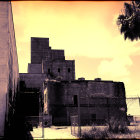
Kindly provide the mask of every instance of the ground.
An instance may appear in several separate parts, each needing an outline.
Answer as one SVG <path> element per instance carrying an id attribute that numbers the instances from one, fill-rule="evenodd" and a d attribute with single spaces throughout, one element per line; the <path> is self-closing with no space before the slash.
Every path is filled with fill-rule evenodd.
<path id="1" fill-rule="evenodd" d="M 58 126 L 60 127 L 55 126 L 51 126 L 51 127 L 44 128 L 44 138 L 41 138 L 42 136 L 43 129 L 40 127 L 36 128 L 35 127 L 31 133 L 33 137 L 35 140 L 42 139 L 78 139 L 78 138 L 72 135 L 71 134 L 71 128 L 70 126 L 66 127 L 68 126 L 60 126 L 62 127 Z"/>
<path id="2" fill-rule="evenodd" d="M 31 133 L 34 139 L 36 140 L 43 139 L 78 139 L 78 137 L 72 135 L 71 132 L 71 127 L 69 126 L 53 126 L 45 128 L 44 129 L 44 138 L 42 136 L 43 132 L 41 127 L 36 128 L 35 127 Z M 130 138 L 128 139 L 136 138 L 140 138 L 140 125 L 136 126 L 128 126 L 129 130 L 131 130 L 131 134 L 112 134 L 111 133 L 110 138 Z M 91 128 L 91 126 L 83 126 L 85 127 L 81 127 L 81 132 L 85 131 Z M 76 127 L 72 129 L 73 134 L 78 132 L 78 127 Z M 95 126 L 102 129 L 103 129 L 106 127 L 104 126 Z"/>

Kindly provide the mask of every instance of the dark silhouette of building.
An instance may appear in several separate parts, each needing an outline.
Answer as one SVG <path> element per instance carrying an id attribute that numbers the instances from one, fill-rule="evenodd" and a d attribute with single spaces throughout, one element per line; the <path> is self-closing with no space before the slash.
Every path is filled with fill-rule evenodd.
<path id="1" fill-rule="evenodd" d="M 49 39 L 47 38 L 38 38 L 32 37 L 31 40 L 31 62 L 32 63 L 28 64 L 28 73 L 20 73 L 20 79 L 24 81 L 25 81 L 26 87 L 33 88 L 42 88 L 44 80 L 46 77 L 52 79 L 58 78 L 62 78 L 64 80 L 74 80 L 75 78 L 75 61 L 73 60 L 65 60 L 64 51 L 65 50 L 54 50 L 49 47 Z"/>
<path id="2" fill-rule="evenodd" d="M 42 93 L 44 105 L 43 113 L 45 117 L 43 118 L 47 118 L 46 116 L 50 116 L 54 125 L 70 125 L 70 116 L 78 115 L 78 107 L 80 107 L 80 112 L 81 120 L 82 124 L 86 124 L 92 122 L 105 123 L 105 121 L 113 116 L 117 116 L 119 113 L 123 118 L 127 118 L 126 116 L 127 108 L 125 98 L 125 88 L 123 82 L 103 81 L 99 78 L 97 78 L 94 80 L 85 80 L 84 78 L 80 78 L 77 80 L 75 80 L 75 60 L 65 60 L 64 50 L 54 50 L 49 47 L 49 38 L 41 38 L 31 37 L 31 62 L 28 66 L 28 73 L 20 73 L 20 79 L 25 82 L 26 88 L 39 88 L 40 92 Z M 46 119 L 46 123 L 48 120 Z"/>
<path id="3" fill-rule="evenodd" d="M 123 118 L 127 119 L 126 111 L 127 113 L 127 108 L 125 98 L 125 91 L 124 84 L 121 82 L 106 81 L 98 80 L 99 81 L 93 80 L 79 80 L 69 81 L 47 80 L 44 85 L 45 85 L 44 96 L 45 100 L 44 101 L 44 113 L 52 116 L 52 123 L 55 125 L 69 125 L 70 123 L 70 116 L 73 116 L 80 115 L 81 123 L 83 125 L 95 123 L 100 124 L 105 124 L 111 117 L 115 117 L 119 114 L 120 119 Z M 79 115 L 78 108 L 79 106 L 80 108 L 80 113 Z"/>

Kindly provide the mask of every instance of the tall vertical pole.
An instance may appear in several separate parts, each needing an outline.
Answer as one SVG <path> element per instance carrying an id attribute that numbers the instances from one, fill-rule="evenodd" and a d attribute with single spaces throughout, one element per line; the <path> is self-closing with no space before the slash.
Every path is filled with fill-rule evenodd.
<path id="1" fill-rule="evenodd" d="M 44 112 L 42 115 L 42 138 L 44 138 Z"/>
<path id="2" fill-rule="evenodd" d="M 87 96 L 88 98 L 88 116 L 89 122 L 88 122 L 90 126 L 90 121 L 91 123 L 90 118 L 90 108 L 89 107 L 90 103 L 89 99 L 89 95 Z"/>
<path id="3" fill-rule="evenodd" d="M 81 116 L 80 109 L 80 95 L 78 91 L 78 134 L 81 138 L 81 119 L 80 114 Z M 80 91 L 81 93 L 81 90 Z"/>
<path id="4" fill-rule="evenodd" d="M 106 98 L 107 100 L 107 105 L 108 117 L 108 123 L 109 121 L 110 117 L 109 114 L 110 116 L 109 111 L 109 100 L 110 99 Z"/>

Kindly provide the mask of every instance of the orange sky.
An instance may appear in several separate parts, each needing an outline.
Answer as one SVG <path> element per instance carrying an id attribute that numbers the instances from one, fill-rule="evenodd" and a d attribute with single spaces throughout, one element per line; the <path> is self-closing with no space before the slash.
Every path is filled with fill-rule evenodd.
<path id="1" fill-rule="evenodd" d="M 118 28 L 116 24 L 116 19 L 118 15 L 123 7 L 124 2 L 122 1 L 117 2 L 117 1 L 100 2 L 90 1 L 76 1 L 78 2 L 70 1 L 32 1 L 28 2 L 22 1 L 18 2 L 13 0 L 12 4 L 14 20 L 16 38 L 18 55 L 19 67 L 19 73 L 27 72 L 27 64 L 30 63 L 30 37 L 43 37 L 50 38 L 50 46 L 54 49 L 64 49 L 65 53 L 66 59 L 75 59 L 76 69 L 76 79 L 79 77 L 84 77 L 91 80 L 98 77 L 102 78 L 104 80 L 122 81 L 125 83 L 126 91 L 126 95 L 134 96 L 135 95 L 140 94 L 139 82 L 140 72 L 140 41 L 136 41 L 132 42 L 128 40 L 125 42 L 123 37 L 120 33 Z"/>

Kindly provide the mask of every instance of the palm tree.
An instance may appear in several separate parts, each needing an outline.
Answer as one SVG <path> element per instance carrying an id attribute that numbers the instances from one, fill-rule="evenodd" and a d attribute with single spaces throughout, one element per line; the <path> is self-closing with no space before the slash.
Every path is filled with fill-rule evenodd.
<path id="1" fill-rule="evenodd" d="M 117 25 L 119 26 L 121 34 L 124 34 L 124 39 L 126 40 L 127 38 L 131 40 L 132 41 L 136 39 L 136 40 L 140 39 L 140 1 L 133 1 L 129 3 L 124 3 L 124 9 L 123 14 L 119 15 L 117 21 Z"/>

